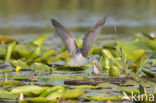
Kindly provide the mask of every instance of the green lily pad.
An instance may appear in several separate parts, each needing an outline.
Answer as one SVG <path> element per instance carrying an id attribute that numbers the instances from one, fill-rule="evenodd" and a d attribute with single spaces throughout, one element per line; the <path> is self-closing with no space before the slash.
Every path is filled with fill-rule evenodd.
<path id="1" fill-rule="evenodd" d="M 156 74 L 144 69 L 142 70 L 148 77 L 155 78 L 156 78 Z"/>
<path id="2" fill-rule="evenodd" d="M 24 44 L 26 45 L 19 44 L 21 45 L 16 45 L 14 49 L 15 53 L 19 55 L 21 57 L 30 58 L 33 52 L 35 51 L 36 47 L 35 45 L 29 44 Z"/>
<path id="3" fill-rule="evenodd" d="M 43 36 L 36 37 L 31 40 L 30 43 L 34 44 L 38 46 L 42 46 L 45 41 L 48 37 L 48 35 L 41 35 Z"/>
<path id="4" fill-rule="evenodd" d="M 40 63 L 34 63 L 31 65 L 31 69 L 37 72 L 41 72 L 50 71 L 50 67 L 44 64 Z"/>
<path id="5" fill-rule="evenodd" d="M 29 103 L 59 103 L 55 100 L 56 101 L 51 101 L 46 98 L 42 97 L 37 97 L 29 99 L 26 101 Z"/>
<path id="6" fill-rule="evenodd" d="M 138 94 L 139 92 L 139 90 L 131 87 L 118 87 L 118 88 L 121 92 L 125 91 L 123 92 L 127 92 L 126 93 L 131 95 L 132 91 L 133 91 L 134 94 Z"/>
<path id="7" fill-rule="evenodd" d="M 78 85 L 80 86 L 75 86 L 70 88 L 81 89 L 93 89 L 100 88 L 98 86 L 86 85 Z"/>
<path id="8" fill-rule="evenodd" d="M 78 98 L 84 94 L 84 91 L 81 89 L 69 89 L 65 90 L 65 91 L 62 97 L 63 98 L 69 99 L 74 98 Z"/>
<path id="9" fill-rule="evenodd" d="M 6 54 L 5 61 L 9 61 L 12 55 L 13 50 L 16 44 L 16 42 L 13 42 L 9 44 L 7 48 Z"/>
<path id="10" fill-rule="evenodd" d="M 153 50 L 156 50 L 156 44 L 155 46 L 156 42 L 156 39 L 152 40 L 147 40 L 147 42 L 146 42 L 149 47 Z"/>
<path id="11" fill-rule="evenodd" d="M 3 44 L 7 43 L 16 42 L 18 43 L 18 41 L 8 36 L 2 35 L 0 35 L 0 45 Z"/>
<path id="12" fill-rule="evenodd" d="M 45 89 L 47 90 L 43 92 L 40 96 L 41 97 L 46 97 L 50 94 L 59 90 L 60 89 L 64 89 L 64 86 L 55 86 L 47 89 Z"/>
<path id="13" fill-rule="evenodd" d="M 0 49 L 0 59 L 3 59 L 4 61 L 6 53 L 7 50 L 5 49 Z"/>
<path id="14" fill-rule="evenodd" d="M 24 84 L 20 81 L 16 81 L 14 80 L 12 81 L 10 80 L 6 82 L 0 82 L 0 85 L 19 85 Z"/>
<path id="15" fill-rule="evenodd" d="M 62 98 L 64 94 L 64 88 L 60 89 L 59 89 L 55 92 L 53 92 L 46 97 L 48 100 L 54 100 L 54 101 L 58 99 L 58 98 Z"/>
<path id="16" fill-rule="evenodd" d="M 11 93 L 14 94 L 18 94 L 23 93 L 25 97 L 26 96 L 37 96 L 41 94 L 41 93 L 47 89 L 46 87 L 41 87 L 33 85 L 29 85 L 27 86 L 23 86 L 17 87 L 11 90 Z"/>
<path id="17" fill-rule="evenodd" d="M 13 66 L 17 67 L 18 66 L 25 70 L 30 70 L 30 66 L 26 63 L 20 60 L 16 60 L 18 61 L 13 61 L 11 62 Z"/>
<path id="18" fill-rule="evenodd" d="M 111 66 L 109 70 L 109 77 L 116 77 L 114 78 L 120 77 L 120 69 L 119 68 L 115 66 Z"/>
<path id="19" fill-rule="evenodd" d="M 3 100 L 10 99 L 14 99 L 14 101 L 17 97 L 18 99 L 18 95 L 15 95 L 9 92 L 2 90 L 0 90 L 0 99 L 5 99 Z"/>

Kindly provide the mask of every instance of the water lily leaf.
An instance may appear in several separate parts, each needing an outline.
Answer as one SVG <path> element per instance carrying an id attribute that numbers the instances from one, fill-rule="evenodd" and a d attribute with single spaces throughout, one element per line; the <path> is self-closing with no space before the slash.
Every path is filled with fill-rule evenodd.
<path id="1" fill-rule="evenodd" d="M 116 77 L 114 78 L 120 77 L 120 69 L 119 68 L 115 66 L 111 66 L 109 70 L 109 77 Z"/>
<path id="2" fill-rule="evenodd" d="M 57 100 L 58 98 L 62 98 L 63 95 L 65 90 L 64 89 L 63 87 L 62 89 L 58 89 L 57 91 L 50 94 L 46 97 L 48 100 Z"/>
<path id="3" fill-rule="evenodd" d="M 16 44 L 16 42 L 13 42 L 8 45 L 6 54 L 5 61 L 9 61 L 12 55 L 13 50 Z"/>
<path id="4" fill-rule="evenodd" d="M 102 49 L 94 46 L 95 47 L 92 47 L 88 53 L 88 55 L 94 55 L 95 54 L 102 55 Z"/>
<path id="5" fill-rule="evenodd" d="M 10 80 L 6 82 L 0 82 L 0 85 L 21 85 L 23 83 L 20 81 L 14 81 L 16 80 L 12 81 Z"/>
<path id="6" fill-rule="evenodd" d="M 31 58 L 32 59 L 36 58 L 40 56 L 42 47 L 40 46 L 36 47 L 36 48 L 31 55 L 30 59 Z"/>
<path id="7" fill-rule="evenodd" d="M 64 89 L 64 86 L 55 86 L 47 89 L 45 89 L 47 90 L 43 92 L 40 96 L 41 97 L 46 97 L 50 94 L 59 90 L 60 89 Z"/>
<path id="8" fill-rule="evenodd" d="M 92 89 L 100 88 L 98 86 L 86 85 L 78 85 L 80 86 L 75 86 L 70 88 L 81 89 L 89 89 L 94 88 Z"/>
<path id="9" fill-rule="evenodd" d="M 124 91 L 125 92 L 130 95 L 131 95 L 132 91 L 133 91 L 134 94 L 138 94 L 139 92 L 139 90 L 131 87 L 118 87 L 118 88 L 122 93 Z"/>
<path id="10" fill-rule="evenodd" d="M 49 85 L 60 84 L 64 84 L 64 80 L 68 80 L 71 78 L 65 75 L 55 75 L 51 77 L 40 77 L 39 80 L 39 84 L 42 85 Z"/>
<path id="11" fill-rule="evenodd" d="M 153 60 L 152 62 L 152 66 L 156 65 L 156 60 Z"/>
<path id="12" fill-rule="evenodd" d="M 30 103 L 57 103 L 56 99 L 55 101 L 51 101 L 46 98 L 42 97 L 36 97 L 34 98 L 28 99 L 27 102 Z"/>
<path id="13" fill-rule="evenodd" d="M 72 98 L 78 98 L 84 94 L 84 91 L 81 89 L 69 89 L 65 90 L 65 91 L 62 97 L 63 98 L 69 99 Z"/>
<path id="14" fill-rule="evenodd" d="M 102 51 L 103 55 L 107 58 L 114 59 L 114 58 L 110 51 L 106 49 L 103 49 Z"/>
<path id="15" fill-rule="evenodd" d="M 1 35 L 0 38 L 0 45 L 7 43 L 15 42 L 18 43 L 18 41 L 8 36 Z"/>
<path id="16" fill-rule="evenodd" d="M 129 53 L 133 51 L 138 49 L 136 46 L 130 43 L 121 41 L 118 41 L 117 44 L 117 46 L 121 47 L 124 51 L 125 53 Z"/>
<path id="17" fill-rule="evenodd" d="M 150 53 L 152 58 L 155 58 L 156 56 L 156 50 L 152 50 Z"/>
<path id="18" fill-rule="evenodd" d="M 145 51 L 144 49 L 140 49 L 136 46 L 135 45 L 135 44 L 124 42 L 118 42 L 118 46 L 122 48 L 126 56 L 127 60 L 133 60 L 131 61 L 136 62 L 138 60 L 144 55 Z"/>
<path id="19" fill-rule="evenodd" d="M 13 70 L 11 69 L 1 69 L 0 72 L 1 73 L 13 72 Z"/>
<path id="20" fill-rule="evenodd" d="M 51 50 L 50 50 L 44 53 L 42 57 L 42 58 L 46 58 L 51 56 L 55 54 L 57 52 L 53 49 Z"/>
<path id="21" fill-rule="evenodd" d="M 40 94 L 48 88 L 44 87 L 41 87 L 33 85 L 28 85 L 30 86 L 23 86 L 17 87 L 11 90 L 11 93 L 14 94 L 18 94 L 23 93 L 25 97 L 26 96 L 36 96 Z"/>
<path id="22" fill-rule="evenodd" d="M 156 74 L 144 69 L 142 70 L 148 77 L 155 78 L 156 78 Z"/>
<path id="23" fill-rule="evenodd" d="M 14 101 L 17 97 L 18 99 L 18 95 L 13 95 L 12 93 L 2 90 L 0 90 L 0 99 L 14 99 Z"/>
<path id="24" fill-rule="evenodd" d="M 32 39 L 32 40 L 29 42 L 38 46 L 42 46 L 47 38 L 48 38 L 48 35 L 43 35 Z"/>
<path id="25" fill-rule="evenodd" d="M 24 79 L 25 80 L 29 80 L 29 77 L 24 76 L 26 75 L 20 74 L 11 74 L 7 76 L 9 77 L 7 78 L 12 79 L 16 79 L 20 80 Z"/>
<path id="26" fill-rule="evenodd" d="M 56 57 L 57 58 L 60 60 L 69 61 L 71 59 L 71 55 L 66 51 L 64 52 L 59 53 Z"/>
<path id="27" fill-rule="evenodd" d="M 135 62 L 138 60 L 144 55 L 145 51 L 146 50 L 134 50 L 136 51 L 132 51 L 131 53 L 126 54 L 127 59 L 133 60 Z"/>
<path id="28" fill-rule="evenodd" d="M 4 61 L 6 53 L 7 50 L 5 49 L 0 49 L 0 59 L 3 59 Z"/>
<path id="29" fill-rule="evenodd" d="M 19 54 L 19 56 L 27 58 L 31 57 L 31 56 L 33 52 L 34 50 L 35 52 L 36 46 L 34 45 L 27 44 L 25 45 L 16 45 L 14 51 Z"/>
<path id="30" fill-rule="evenodd" d="M 136 49 L 143 49 L 150 50 L 150 48 L 147 44 L 146 42 L 150 39 L 144 38 L 143 38 L 141 39 L 132 41 L 132 43 L 130 43 L 138 48 Z"/>
<path id="31" fill-rule="evenodd" d="M 50 71 L 50 67 L 44 64 L 40 63 L 34 63 L 31 65 L 31 69 L 37 72 L 41 72 Z"/>
<path id="32" fill-rule="evenodd" d="M 156 50 L 156 44 L 155 46 L 156 42 L 156 39 L 152 40 L 147 40 L 146 43 L 152 50 Z"/>
<path id="33" fill-rule="evenodd" d="M 22 68 L 22 69 L 29 70 L 30 68 L 31 67 L 24 62 L 20 60 L 16 60 L 18 61 L 13 61 L 11 62 L 13 66 L 17 67 L 18 66 Z"/>
<path id="34" fill-rule="evenodd" d="M 95 96 L 97 97 L 90 97 L 86 98 L 89 100 L 100 101 L 105 101 L 109 100 L 114 101 L 121 101 L 121 97 L 123 96 L 119 96 L 109 97 L 101 97 Z"/>

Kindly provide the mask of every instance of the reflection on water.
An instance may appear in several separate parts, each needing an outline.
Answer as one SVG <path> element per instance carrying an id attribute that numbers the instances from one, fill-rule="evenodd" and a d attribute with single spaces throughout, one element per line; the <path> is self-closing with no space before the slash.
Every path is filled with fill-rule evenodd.
<path id="1" fill-rule="evenodd" d="M 104 16 L 107 16 L 108 18 L 105 26 L 104 33 L 112 34 L 117 33 L 121 34 L 126 33 L 130 33 L 142 31 L 149 32 L 156 32 L 156 12 L 155 14 L 156 6 L 156 1 L 154 0 L 30 0 L 32 1 L 24 0 L 0 0 L 0 34 L 9 34 L 32 33 L 48 33 L 52 31 L 50 22 L 50 18 L 53 17 L 60 21 L 67 27 L 76 32 L 83 32 L 96 22 L 98 20 Z M 114 27 L 116 27 L 117 31 L 118 32 L 115 32 Z"/>

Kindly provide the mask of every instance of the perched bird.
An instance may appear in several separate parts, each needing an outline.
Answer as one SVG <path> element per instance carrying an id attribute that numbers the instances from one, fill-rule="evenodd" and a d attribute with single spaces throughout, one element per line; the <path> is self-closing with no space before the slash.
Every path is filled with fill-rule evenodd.
<path id="1" fill-rule="evenodd" d="M 68 52 L 72 55 L 73 55 L 73 57 L 68 63 L 68 65 L 75 66 L 81 66 L 87 64 L 88 64 L 87 60 L 84 58 L 87 57 L 88 53 L 92 46 L 92 45 L 95 41 L 100 33 L 102 29 L 103 24 L 105 23 L 106 17 L 103 18 L 96 23 L 88 32 L 85 36 L 83 42 L 83 47 L 80 49 L 79 49 L 75 40 L 75 37 L 67 30 L 66 30 L 64 26 L 56 20 L 55 19 L 51 19 L 51 21 L 57 32 L 57 33 L 62 40 L 65 45 L 66 48 Z"/>
<path id="2" fill-rule="evenodd" d="M 102 69 L 98 66 L 98 64 L 96 60 L 94 60 L 92 61 L 93 65 L 93 70 L 94 74 L 99 75 L 102 73 Z"/>

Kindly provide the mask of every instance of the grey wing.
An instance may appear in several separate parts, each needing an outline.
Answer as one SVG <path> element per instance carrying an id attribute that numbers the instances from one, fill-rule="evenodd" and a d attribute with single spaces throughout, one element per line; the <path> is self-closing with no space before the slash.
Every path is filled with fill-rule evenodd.
<path id="1" fill-rule="evenodd" d="M 100 33 L 102 29 L 103 24 L 105 23 L 106 17 L 104 17 L 104 18 L 97 22 L 89 31 L 85 36 L 83 42 L 83 46 L 81 52 L 83 56 L 87 56 L 88 55 L 88 51 L 91 49 L 92 45 L 95 41 Z"/>
<path id="2" fill-rule="evenodd" d="M 59 23 L 59 22 L 54 19 L 51 19 L 51 21 L 57 32 L 57 33 L 62 40 L 65 45 L 68 52 L 72 55 L 75 55 L 78 51 L 79 53 L 79 49 L 77 45 L 74 37 L 70 32 L 66 30 L 64 26 Z"/>

